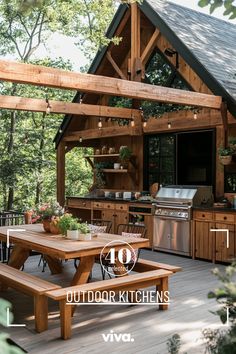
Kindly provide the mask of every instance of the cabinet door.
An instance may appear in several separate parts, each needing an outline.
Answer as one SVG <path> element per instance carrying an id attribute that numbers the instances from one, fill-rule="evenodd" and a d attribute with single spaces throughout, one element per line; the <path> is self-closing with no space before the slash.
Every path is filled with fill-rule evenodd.
<path id="1" fill-rule="evenodd" d="M 209 222 L 200 221 L 196 221 L 194 222 L 195 232 L 195 257 L 209 260 L 213 260 L 213 255 L 214 241 L 215 233 L 210 231 L 211 228 L 214 228 L 214 224 Z"/>
<path id="2" fill-rule="evenodd" d="M 114 233 L 115 231 L 115 211 L 113 210 L 106 210 L 106 209 L 102 211 L 101 215 L 103 220 L 107 221 L 111 221 L 112 223 L 111 233 Z"/>
<path id="3" fill-rule="evenodd" d="M 115 212 L 115 216 L 114 220 L 115 218 L 114 227 L 114 233 L 117 233 L 117 228 L 119 224 L 127 224 L 128 222 L 128 213 L 126 212 L 124 212 L 116 210 Z"/>
<path id="4" fill-rule="evenodd" d="M 235 226 L 230 224 L 216 223 L 216 229 L 230 230 L 229 231 L 229 239 L 228 248 L 227 245 L 227 232 L 225 231 L 219 232 L 221 231 L 219 231 L 215 233 L 216 241 L 216 260 L 219 261 L 226 262 L 230 262 L 235 256 Z"/>
<path id="5" fill-rule="evenodd" d="M 153 221 L 154 217 L 151 215 L 145 215 L 144 218 L 144 223 L 147 230 L 146 235 L 145 237 L 149 239 L 150 243 L 150 248 L 152 248 L 153 244 Z"/>

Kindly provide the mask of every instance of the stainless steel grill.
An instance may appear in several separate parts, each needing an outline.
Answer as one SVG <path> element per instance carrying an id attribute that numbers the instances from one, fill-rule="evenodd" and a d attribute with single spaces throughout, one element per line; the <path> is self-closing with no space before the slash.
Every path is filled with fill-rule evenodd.
<path id="1" fill-rule="evenodd" d="M 212 196 L 212 187 L 206 186 L 168 186 L 160 189 L 156 196 L 156 201 L 154 204 L 154 226 L 153 249 L 171 252 L 172 253 L 184 254 L 189 256 L 191 253 L 191 244 L 190 240 L 191 230 L 192 206 L 207 206 L 211 205 L 213 201 Z"/>

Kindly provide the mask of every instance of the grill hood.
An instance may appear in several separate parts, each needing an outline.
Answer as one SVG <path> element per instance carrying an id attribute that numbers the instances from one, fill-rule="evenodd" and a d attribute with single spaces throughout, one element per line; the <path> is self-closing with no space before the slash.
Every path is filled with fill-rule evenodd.
<path id="1" fill-rule="evenodd" d="M 212 187 L 210 186 L 186 186 L 173 185 L 169 186 L 162 187 L 158 192 L 155 198 L 158 203 L 175 204 L 186 204 L 192 206 L 212 206 L 213 202 Z"/>

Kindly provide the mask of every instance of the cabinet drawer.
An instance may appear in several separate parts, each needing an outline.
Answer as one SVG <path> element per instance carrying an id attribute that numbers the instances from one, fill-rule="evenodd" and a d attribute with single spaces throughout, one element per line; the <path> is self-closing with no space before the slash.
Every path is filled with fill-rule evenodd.
<path id="1" fill-rule="evenodd" d="M 194 215 L 193 213 L 194 219 L 207 220 L 212 221 L 213 219 L 213 213 L 209 212 L 201 211 L 194 211 Z"/>
<path id="2" fill-rule="evenodd" d="M 234 223 L 234 215 L 232 214 L 224 213 L 226 214 L 222 213 L 215 213 L 215 221 L 220 221 Z"/>
<path id="3" fill-rule="evenodd" d="M 128 204 L 116 204 L 116 208 L 115 206 L 116 210 L 123 211 L 128 211 Z"/>
<path id="4" fill-rule="evenodd" d="M 115 209 L 115 204 L 113 203 L 104 203 L 104 207 L 103 205 L 104 209 L 113 210 Z"/>
<path id="5" fill-rule="evenodd" d="M 104 204 L 106 203 L 102 202 L 92 202 L 92 205 L 93 209 L 103 209 L 104 208 Z"/>
<path id="6" fill-rule="evenodd" d="M 91 209 L 91 201 L 87 200 L 77 199 L 70 199 L 68 200 L 67 201 L 67 206 L 72 208 L 76 208 Z"/>

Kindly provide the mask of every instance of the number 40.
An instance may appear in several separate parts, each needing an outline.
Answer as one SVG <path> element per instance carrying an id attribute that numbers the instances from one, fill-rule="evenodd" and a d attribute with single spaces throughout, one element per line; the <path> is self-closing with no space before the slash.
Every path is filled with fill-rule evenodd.
<path id="1" fill-rule="evenodd" d="M 120 263 L 124 264 L 128 264 L 131 260 L 131 250 L 127 248 L 123 248 L 118 251 L 118 259 Z M 111 248 L 109 252 L 106 256 L 105 259 L 109 261 L 111 265 L 112 264 L 115 264 L 115 248 Z"/>

